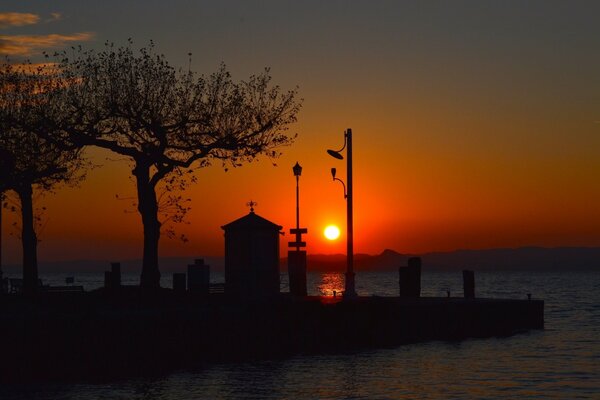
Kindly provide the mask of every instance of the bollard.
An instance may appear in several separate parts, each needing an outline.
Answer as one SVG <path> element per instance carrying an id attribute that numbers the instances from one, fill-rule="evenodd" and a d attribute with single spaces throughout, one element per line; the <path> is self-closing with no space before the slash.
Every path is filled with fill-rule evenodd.
<path id="1" fill-rule="evenodd" d="M 408 259 L 408 266 L 404 267 L 399 267 L 399 287 L 400 297 L 412 298 L 416 298 L 420 297 L 421 287 L 421 261 L 420 257 L 412 257 Z"/>
<path id="2" fill-rule="evenodd" d="M 104 285 L 105 289 L 112 289 L 113 283 L 112 279 L 112 275 L 111 271 L 105 271 L 104 274 Z"/>
<path id="3" fill-rule="evenodd" d="M 464 297 L 468 299 L 472 299 L 475 298 L 475 286 L 474 271 L 468 270 L 463 270 L 463 281 Z"/>
<path id="4" fill-rule="evenodd" d="M 121 285 L 121 264 L 117 262 L 113 262 L 112 264 L 111 262 L 111 280 L 112 282 L 111 287 L 114 288 L 119 288 Z"/>
<path id="5" fill-rule="evenodd" d="M 209 291 L 210 281 L 210 266 L 204 264 L 204 259 L 196 259 L 193 265 L 188 265 L 187 270 L 187 285 L 188 291 L 208 295 Z"/>
<path id="6" fill-rule="evenodd" d="M 420 297 L 421 289 L 421 257 L 412 257 L 408 259 L 408 267 L 410 276 L 411 288 L 411 297 Z"/>
<path id="7" fill-rule="evenodd" d="M 531 293 L 528 293 L 527 296 L 528 300 L 531 300 L 531 295 L 532 297 Z"/>
<path id="8" fill-rule="evenodd" d="M 185 292 L 186 290 L 186 274 L 184 273 L 173 273 L 173 290 L 176 292 Z"/>
<path id="9" fill-rule="evenodd" d="M 306 270 L 306 251 L 288 251 L 288 264 L 289 286 L 291 295 L 301 297 L 307 295 Z"/>

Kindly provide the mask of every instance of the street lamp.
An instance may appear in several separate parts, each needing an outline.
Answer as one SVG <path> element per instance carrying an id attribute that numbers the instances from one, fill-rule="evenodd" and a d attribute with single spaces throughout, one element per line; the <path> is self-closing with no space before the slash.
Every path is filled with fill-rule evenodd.
<path id="1" fill-rule="evenodd" d="M 297 161 L 293 168 L 293 172 L 296 179 L 296 228 L 295 232 L 296 236 L 296 251 L 300 251 L 301 244 L 302 240 L 301 236 L 302 232 L 299 225 L 299 179 L 301 175 L 302 168 Z"/>
<path id="2" fill-rule="evenodd" d="M 352 129 L 347 129 L 344 134 L 344 145 L 339 151 L 327 150 L 327 153 L 336 159 L 343 160 L 344 158 L 340 153 L 346 148 L 347 172 L 347 187 L 343 181 L 336 177 L 336 169 L 332 167 L 331 172 L 334 181 L 339 181 L 344 187 L 344 196 L 347 202 L 347 270 L 345 276 L 345 286 L 344 297 L 349 298 L 357 296 L 355 288 L 355 275 L 353 265 L 353 201 L 352 162 Z"/>
<path id="3" fill-rule="evenodd" d="M 295 241 L 288 242 L 288 246 L 296 249 L 292 251 L 288 251 L 288 263 L 289 285 L 291 295 L 296 296 L 303 297 L 307 295 L 306 276 L 306 251 L 300 249 L 306 247 L 306 243 L 302 239 L 302 235 L 307 233 L 307 228 L 300 228 L 299 221 L 299 179 L 303 168 L 296 162 L 292 169 L 296 180 L 296 229 L 290 229 L 290 233 L 295 235 Z"/>

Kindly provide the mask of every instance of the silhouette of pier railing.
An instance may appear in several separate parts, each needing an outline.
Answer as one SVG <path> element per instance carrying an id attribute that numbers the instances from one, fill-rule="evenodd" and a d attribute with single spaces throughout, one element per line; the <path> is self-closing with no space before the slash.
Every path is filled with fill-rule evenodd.
<path id="1" fill-rule="evenodd" d="M 75 293 L 84 292 L 84 287 L 80 285 L 68 285 L 66 286 L 50 286 L 44 287 L 44 291 L 48 293 Z"/>
<path id="2" fill-rule="evenodd" d="M 22 291 L 23 283 L 23 279 L 19 278 L 10 278 L 9 281 L 10 288 L 9 292 L 15 294 L 21 293 Z"/>
<path id="3" fill-rule="evenodd" d="M 211 283 L 209 286 L 209 294 L 224 294 L 225 292 L 225 283 Z"/>

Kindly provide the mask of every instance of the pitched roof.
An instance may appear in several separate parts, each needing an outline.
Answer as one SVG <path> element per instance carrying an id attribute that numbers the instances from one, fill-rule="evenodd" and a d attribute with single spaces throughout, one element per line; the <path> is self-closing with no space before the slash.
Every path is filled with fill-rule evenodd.
<path id="1" fill-rule="evenodd" d="M 251 213 L 220 227 L 224 230 L 233 229 L 275 229 L 279 231 L 283 228 L 282 227 L 258 215 L 253 212 L 249 212 Z"/>

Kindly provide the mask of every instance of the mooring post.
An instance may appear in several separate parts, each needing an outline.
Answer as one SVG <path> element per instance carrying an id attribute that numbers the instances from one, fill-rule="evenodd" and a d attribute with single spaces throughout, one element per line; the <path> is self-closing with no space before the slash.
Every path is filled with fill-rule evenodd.
<path id="1" fill-rule="evenodd" d="M 472 299 L 475 298 L 475 286 L 474 271 L 470 270 L 463 270 L 463 281 L 464 297 L 468 299 Z"/>
<path id="2" fill-rule="evenodd" d="M 111 271 L 105 271 L 104 274 L 104 288 L 107 289 L 111 289 L 113 285 L 112 276 L 112 275 Z"/>
<path id="3" fill-rule="evenodd" d="M 188 265 L 187 270 L 187 283 L 188 291 L 207 295 L 209 293 L 210 279 L 210 266 L 205 264 L 203 259 L 196 259 L 192 265 Z"/>
<path id="4" fill-rule="evenodd" d="M 121 264 L 118 262 L 114 262 L 112 263 L 111 264 L 111 272 L 110 277 L 112 284 L 110 285 L 114 288 L 119 288 L 121 285 Z"/>
<path id="5" fill-rule="evenodd" d="M 408 259 L 408 265 L 410 285 L 410 291 L 411 297 L 420 297 L 421 287 L 421 257 L 412 257 Z"/>
<path id="6" fill-rule="evenodd" d="M 173 290 L 176 292 L 185 292 L 186 290 L 186 273 L 173 273 Z"/>
<path id="7" fill-rule="evenodd" d="M 408 266 L 404 267 L 399 267 L 399 287 L 400 297 L 416 298 L 420 297 L 421 287 L 421 257 L 412 257 L 408 259 Z"/>

